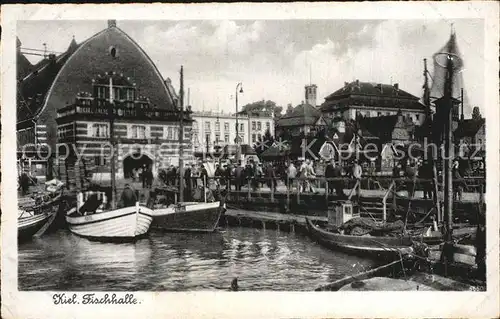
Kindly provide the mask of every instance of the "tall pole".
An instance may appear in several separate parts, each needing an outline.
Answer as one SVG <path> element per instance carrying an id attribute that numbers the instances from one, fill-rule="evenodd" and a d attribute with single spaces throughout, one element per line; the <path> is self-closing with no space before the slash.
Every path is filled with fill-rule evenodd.
<path id="1" fill-rule="evenodd" d="M 184 201 L 184 194 L 183 173 L 184 169 L 183 160 L 183 138 L 184 112 L 183 108 L 184 104 L 184 85 L 183 70 L 183 66 L 181 66 L 180 72 L 180 76 L 179 109 L 180 113 L 179 118 L 180 118 L 179 131 L 179 201 L 182 202 Z"/>
<path id="2" fill-rule="evenodd" d="M 451 156 L 453 153 L 452 130 L 452 114 L 453 104 L 452 91 L 453 69 L 453 62 L 452 57 L 448 55 L 447 66 L 447 73 L 445 85 L 445 92 L 444 100 L 446 107 L 445 129 L 444 133 L 445 161 L 444 173 L 445 173 L 444 205 L 445 225 L 446 232 L 445 237 L 446 241 L 452 241 L 453 219 L 452 211 L 453 209 L 453 191 L 452 168 L 452 160 Z"/>
<path id="3" fill-rule="evenodd" d="M 241 148 L 240 142 L 239 131 L 238 112 L 238 95 L 239 91 L 238 90 L 239 88 L 242 89 L 242 83 L 240 82 L 236 85 L 235 94 L 235 102 L 236 110 L 235 108 L 236 114 L 236 136 L 235 141 L 237 146 L 236 155 L 237 161 L 239 161 L 241 156 L 241 151 L 240 146 Z"/>
<path id="4" fill-rule="evenodd" d="M 428 165 L 432 168 L 433 199 L 434 206 L 435 206 L 437 214 L 437 222 L 439 223 L 442 221 L 441 206 L 439 199 L 438 177 L 436 165 L 434 156 L 436 156 L 439 154 L 431 154 Z M 430 93 L 428 80 L 427 59 L 424 59 L 424 103 L 426 107 L 426 120 L 428 124 L 428 133 L 427 137 L 429 141 L 433 141 L 432 136 L 432 127 L 433 129 L 432 120 L 432 116 L 430 106 Z"/>
<path id="5" fill-rule="evenodd" d="M 111 172 L 111 183 L 112 199 L 111 203 L 113 211 L 116 208 L 116 202 L 117 196 L 115 176 L 116 172 L 115 171 L 115 158 L 114 154 L 115 150 L 114 129 L 114 111 L 113 85 L 112 73 L 110 73 L 109 82 L 109 107 L 108 111 L 110 127 L 109 132 L 110 132 L 111 152 L 111 158 L 110 162 Z"/>

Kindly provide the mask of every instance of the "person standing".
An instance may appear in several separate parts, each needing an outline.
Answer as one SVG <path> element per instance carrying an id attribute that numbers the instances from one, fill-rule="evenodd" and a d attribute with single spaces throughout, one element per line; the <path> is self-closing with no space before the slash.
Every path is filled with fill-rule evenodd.
<path id="1" fill-rule="evenodd" d="M 432 184 L 431 180 L 432 178 L 432 168 L 429 161 L 424 161 L 418 170 L 418 177 L 426 180 L 422 181 L 423 191 L 423 195 L 424 199 L 432 199 L 433 197 Z"/>
<path id="2" fill-rule="evenodd" d="M 202 164 L 200 166 L 200 177 L 202 181 L 203 187 L 206 188 L 208 184 L 208 173 L 205 167 L 202 162 Z"/>
<path id="3" fill-rule="evenodd" d="M 186 200 L 190 200 L 192 192 L 192 183 L 191 174 L 192 174 L 191 170 L 191 166 L 187 165 L 186 166 L 183 178 L 184 179 L 185 187 L 185 196 Z"/>
<path id="4" fill-rule="evenodd" d="M 299 175 L 301 180 L 298 182 L 300 183 L 299 190 L 301 192 L 307 192 L 308 180 L 307 182 L 308 174 L 308 165 L 307 161 L 304 160 L 301 164 L 299 170 Z"/>
<path id="5" fill-rule="evenodd" d="M 325 169 L 325 177 L 327 180 L 325 183 L 325 187 L 327 188 L 329 194 L 333 194 L 335 181 L 328 181 L 328 179 L 333 178 L 334 176 L 334 170 L 335 164 L 334 160 L 331 160 L 327 165 Z"/>
<path id="6" fill-rule="evenodd" d="M 417 172 L 416 167 L 414 162 L 409 162 L 411 163 L 408 163 L 405 171 L 406 179 L 407 177 L 406 185 L 408 196 L 409 198 L 413 198 L 415 193 L 415 187 Z"/>
<path id="7" fill-rule="evenodd" d="M 241 187 L 244 182 L 245 176 L 245 172 L 241 162 L 238 162 L 238 164 L 236 168 L 235 169 L 234 174 L 235 186 L 237 191 L 241 191 Z"/>
<path id="8" fill-rule="evenodd" d="M 332 190 L 335 189 L 335 191 L 336 195 L 341 197 L 342 198 L 346 197 L 346 196 L 343 189 L 344 184 L 342 180 L 340 180 L 342 176 L 342 170 L 340 166 L 341 165 L 336 165 L 333 159 L 331 163 L 333 167 L 332 172 L 332 177 L 335 178 L 339 178 L 340 179 L 338 180 L 334 181 L 332 186 Z"/>
<path id="9" fill-rule="evenodd" d="M 137 201 L 137 198 L 136 193 L 132 187 L 128 184 L 126 184 L 124 189 L 121 195 L 120 203 L 119 207 L 124 207 L 122 208 L 128 207 L 135 206 Z"/>
<path id="10" fill-rule="evenodd" d="M 266 164 L 266 171 L 265 173 L 267 184 L 270 190 L 276 192 L 276 174 L 274 168 L 270 163 Z"/>
<path id="11" fill-rule="evenodd" d="M 291 190 L 292 190 L 295 180 L 295 179 L 297 176 L 297 170 L 293 162 L 290 162 L 290 164 L 288 168 L 287 169 L 287 187 Z"/>

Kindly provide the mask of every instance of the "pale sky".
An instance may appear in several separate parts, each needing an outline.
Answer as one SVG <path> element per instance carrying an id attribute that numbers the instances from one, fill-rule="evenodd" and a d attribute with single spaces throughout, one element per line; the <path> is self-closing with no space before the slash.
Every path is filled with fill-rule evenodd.
<path id="1" fill-rule="evenodd" d="M 485 114 L 484 83 L 484 25 L 482 20 L 462 19 L 457 20 L 276 20 L 232 21 L 228 20 L 182 21 L 117 21 L 117 25 L 137 42 L 151 58 L 165 78 L 170 77 L 178 90 L 179 83 L 178 69 L 184 64 L 186 93 L 190 88 L 190 103 L 196 111 L 204 109 L 217 111 L 234 112 L 235 108 L 234 93 L 237 82 L 243 82 L 244 93 L 239 95 L 239 105 L 265 99 L 274 101 L 285 108 L 288 103 L 296 105 L 304 100 L 304 85 L 311 83 L 318 85 L 318 104 L 322 103 L 327 95 L 342 87 L 344 83 L 358 79 L 365 82 L 389 83 L 399 83 L 400 88 L 420 97 L 422 93 L 423 75 L 423 58 L 428 58 L 428 66 L 432 73 L 432 55 L 449 40 L 451 22 L 457 34 L 457 42 L 465 63 L 464 78 L 466 97 L 466 110 L 478 105 Z M 23 47 L 42 49 L 44 42 L 49 50 L 64 52 L 74 35 L 78 44 L 107 27 L 107 21 L 20 21 L 18 25 L 18 35 Z M 33 63 L 41 57 L 28 56 Z"/>

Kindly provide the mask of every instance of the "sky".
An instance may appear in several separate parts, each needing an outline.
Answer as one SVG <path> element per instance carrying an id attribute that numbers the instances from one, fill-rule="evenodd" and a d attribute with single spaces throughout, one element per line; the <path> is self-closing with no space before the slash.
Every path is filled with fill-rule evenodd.
<path id="1" fill-rule="evenodd" d="M 325 97 L 343 86 L 344 82 L 359 81 L 390 84 L 399 83 L 399 88 L 420 97 L 422 93 L 423 77 L 423 59 L 428 58 L 428 67 L 432 73 L 432 56 L 448 41 L 452 24 L 456 32 L 458 45 L 464 61 L 463 73 L 466 98 L 466 117 L 473 106 L 479 106 L 483 113 L 485 108 L 484 91 L 484 23 L 479 19 L 437 20 L 202 20 L 160 21 L 118 20 L 116 24 L 141 46 L 157 66 L 164 78 L 170 78 L 178 89 L 180 65 L 184 66 L 185 86 L 190 92 L 190 103 L 195 111 L 207 110 L 230 112 L 235 112 L 235 89 L 238 82 L 242 82 L 244 93 L 238 95 L 239 106 L 263 99 L 272 100 L 286 109 L 287 104 L 298 105 L 304 100 L 304 86 L 311 83 L 318 85 L 318 104 L 322 103 Z M 47 43 L 47 49 L 58 52 L 65 51 L 73 36 L 79 44 L 108 26 L 106 21 L 88 21 L 19 21 L 17 28 L 18 36 L 25 48 L 43 49 L 43 43 Z M 41 57 L 28 56 L 33 63 Z"/>

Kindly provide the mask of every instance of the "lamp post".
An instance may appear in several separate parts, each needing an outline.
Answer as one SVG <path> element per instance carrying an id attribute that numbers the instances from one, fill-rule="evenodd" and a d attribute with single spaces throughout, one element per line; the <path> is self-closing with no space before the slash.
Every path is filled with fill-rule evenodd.
<path id="1" fill-rule="evenodd" d="M 236 116 L 236 135 L 235 142 L 237 146 L 236 155 L 237 160 L 239 161 L 240 159 L 240 152 L 241 154 L 240 146 L 241 140 L 239 136 L 239 132 L 238 113 L 238 93 L 243 93 L 243 89 L 242 84 L 240 81 L 236 86 L 235 92 L 235 96 Z"/>

